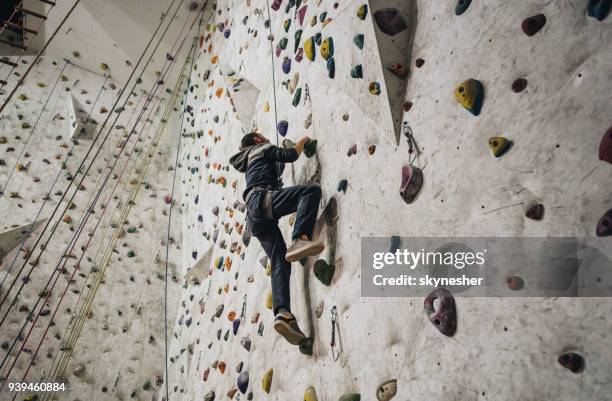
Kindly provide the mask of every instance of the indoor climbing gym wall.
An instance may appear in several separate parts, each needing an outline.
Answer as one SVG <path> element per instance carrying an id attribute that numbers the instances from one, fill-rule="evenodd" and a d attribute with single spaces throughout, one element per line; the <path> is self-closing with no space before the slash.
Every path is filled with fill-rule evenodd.
<path id="1" fill-rule="evenodd" d="M 361 237 L 576 237 L 591 239 L 610 235 L 611 181 L 610 128 L 612 33 L 608 1 L 541 1 L 461 0 L 440 2 L 396 0 L 218 0 L 202 28 L 186 100 L 179 159 L 178 207 L 182 210 L 182 263 L 176 269 L 183 286 L 175 321 L 169 323 L 168 375 L 157 399 L 182 400 L 431 400 L 611 400 L 612 347 L 610 301 L 606 298 L 450 298 L 456 308 L 456 331 L 437 330 L 423 310 L 423 298 L 361 298 Z M 305 135 L 311 138 L 302 157 L 283 171 L 284 185 L 319 183 L 323 194 L 315 233 L 327 244 L 323 254 L 292 265 L 292 309 L 309 340 L 293 347 L 274 331 L 270 282 L 271 266 L 260 245 L 245 228 L 244 177 L 227 162 L 238 149 L 241 137 L 254 130 L 280 146 L 289 146 Z M 288 239 L 294 215 L 281 220 L 281 228 Z M 600 251 L 611 258 L 609 242 Z M 609 287 L 609 276 L 596 282 Z"/>

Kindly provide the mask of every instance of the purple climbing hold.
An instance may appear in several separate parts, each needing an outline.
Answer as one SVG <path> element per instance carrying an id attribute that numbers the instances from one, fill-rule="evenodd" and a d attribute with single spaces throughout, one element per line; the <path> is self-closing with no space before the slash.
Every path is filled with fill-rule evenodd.
<path id="1" fill-rule="evenodd" d="M 527 18 L 523 21 L 521 26 L 524 33 L 528 36 L 532 36 L 539 32 L 545 25 L 547 20 L 545 14 L 539 14 L 534 16 Z"/>
<path id="2" fill-rule="evenodd" d="M 377 10 L 374 14 L 374 18 L 380 30 L 384 33 L 388 35 L 393 36 L 407 29 L 407 25 L 404 19 L 397 8 L 384 8 L 383 9 Z"/>
<path id="3" fill-rule="evenodd" d="M 543 216 L 544 211 L 544 207 L 543 204 L 536 204 L 528 208 L 525 214 L 526 217 L 535 220 L 541 220 Z"/>
<path id="4" fill-rule="evenodd" d="M 288 131 L 288 121 L 284 120 L 282 120 L 278 122 L 277 127 L 278 133 L 283 137 L 285 137 Z"/>
<path id="5" fill-rule="evenodd" d="M 279 10 L 282 3 L 282 0 L 274 0 L 271 6 L 272 9 L 276 11 L 278 11 Z"/>
<path id="6" fill-rule="evenodd" d="M 602 138 L 599 149 L 599 159 L 607 162 L 612 164 L 612 126 L 606 132 Z"/>
<path id="7" fill-rule="evenodd" d="M 353 155 L 355 155 L 357 152 L 357 144 L 353 144 L 349 149 L 348 153 L 347 151 L 347 156 L 350 157 Z"/>
<path id="8" fill-rule="evenodd" d="M 282 65 L 282 71 L 286 74 L 288 74 L 291 70 L 291 60 L 289 57 L 285 56 Z"/>
<path id="9" fill-rule="evenodd" d="M 431 323 L 444 335 L 451 337 L 455 334 L 457 325 L 456 307 L 454 298 L 450 292 L 443 288 L 436 288 L 424 299 L 424 309 Z M 437 298 L 438 300 L 437 311 L 434 307 L 434 302 Z"/>
<path id="10" fill-rule="evenodd" d="M 224 34 L 223 34 L 226 39 L 229 38 L 230 34 L 230 29 L 226 29 L 224 32 Z"/>
<path id="11" fill-rule="evenodd" d="M 574 373 L 580 373 L 584 368 L 584 358 L 580 355 L 574 352 L 567 352 L 559 356 L 558 361 L 563 367 L 569 370 Z"/>
<path id="12" fill-rule="evenodd" d="M 234 336 L 236 335 L 241 323 L 241 319 L 239 318 L 237 318 L 232 321 L 232 332 Z"/>
<path id="13" fill-rule="evenodd" d="M 249 382 L 249 375 L 247 371 L 243 371 L 243 372 L 239 374 L 237 381 L 237 386 L 239 390 L 242 394 L 245 394 L 247 390 Z"/>
<path id="14" fill-rule="evenodd" d="M 217 206 L 213 207 L 212 211 L 213 215 L 218 216 L 219 214 L 219 208 L 220 207 Z"/>
<path id="15" fill-rule="evenodd" d="M 402 178 L 400 190 L 400 194 L 403 200 L 408 204 L 412 203 L 419 192 L 421 188 L 423 183 L 423 179 L 422 170 L 414 166 L 410 165 L 407 165 L 402 168 Z"/>
<path id="16" fill-rule="evenodd" d="M 297 54 L 296 52 L 295 59 L 297 63 L 301 62 L 303 58 L 303 47 L 302 49 L 301 47 L 297 49 Z"/>
<path id="17" fill-rule="evenodd" d="M 307 9 L 307 5 L 304 5 L 303 7 L 299 9 L 298 13 L 298 17 L 300 25 L 301 27 L 303 24 Z"/>
<path id="18" fill-rule="evenodd" d="M 597 236 L 602 237 L 606 237 L 612 235 L 612 209 L 609 209 L 601 218 L 598 223 L 596 228 L 596 232 Z"/>

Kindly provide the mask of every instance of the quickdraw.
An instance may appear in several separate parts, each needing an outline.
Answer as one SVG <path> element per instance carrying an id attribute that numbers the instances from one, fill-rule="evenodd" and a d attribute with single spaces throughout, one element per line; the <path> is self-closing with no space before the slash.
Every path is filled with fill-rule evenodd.
<path id="1" fill-rule="evenodd" d="M 338 319 L 337 309 L 335 305 L 331 310 L 332 333 L 331 334 L 331 342 L 330 344 L 332 351 L 333 360 L 336 361 L 339 359 L 341 351 L 339 349 L 337 353 L 335 351 L 336 343 L 335 338 L 336 334 L 336 330 L 338 327 L 337 319 Z"/>

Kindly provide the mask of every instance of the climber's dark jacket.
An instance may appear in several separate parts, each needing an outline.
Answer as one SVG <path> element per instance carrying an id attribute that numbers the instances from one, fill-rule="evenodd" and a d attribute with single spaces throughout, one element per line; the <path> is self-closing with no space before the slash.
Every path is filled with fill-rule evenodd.
<path id="1" fill-rule="evenodd" d="M 243 199 L 247 200 L 247 196 L 252 189 L 256 187 L 266 187 L 270 189 L 278 189 L 282 188 L 282 183 L 280 176 L 284 168 L 284 163 L 290 163 L 296 161 L 299 156 L 296 150 L 292 148 L 290 149 L 281 148 L 268 143 L 254 145 L 243 149 L 230 158 L 230 164 L 240 172 L 246 173 L 246 188 L 243 194 Z"/>

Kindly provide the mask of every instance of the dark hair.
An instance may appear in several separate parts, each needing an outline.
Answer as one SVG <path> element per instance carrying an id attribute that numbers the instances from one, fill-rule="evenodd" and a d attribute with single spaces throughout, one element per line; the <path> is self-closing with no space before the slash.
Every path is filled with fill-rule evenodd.
<path id="1" fill-rule="evenodd" d="M 255 145 L 255 139 L 259 134 L 255 132 L 251 132 L 243 136 L 240 147 L 242 149 Z"/>

